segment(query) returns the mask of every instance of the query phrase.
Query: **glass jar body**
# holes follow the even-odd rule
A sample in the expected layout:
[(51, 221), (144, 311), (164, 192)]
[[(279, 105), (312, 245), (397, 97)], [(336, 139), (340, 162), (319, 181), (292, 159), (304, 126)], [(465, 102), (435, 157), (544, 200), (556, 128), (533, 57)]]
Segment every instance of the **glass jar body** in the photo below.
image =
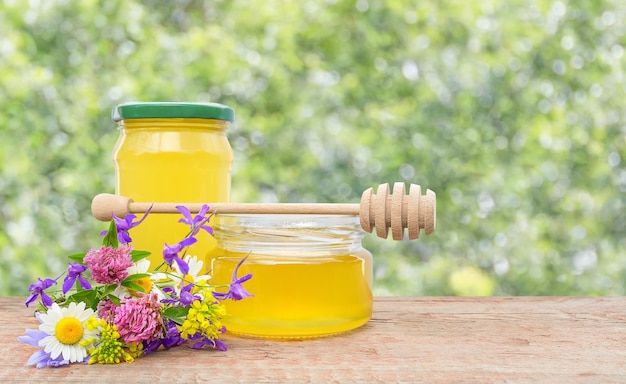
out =
[[(230, 195), (230, 171), (233, 158), (232, 151), (225, 132), (229, 122), (222, 120), (191, 118), (143, 118), (122, 120), (118, 122), (120, 134), (113, 153), (116, 175), (116, 193), (141, 202), (228, 202)], [(176, 215), (160, 214), (151, 214), (142, 224), (131, 231), (134, 248), (153, 252), (149, 258), (152, 267), (157, 267), (161, 260), (164, 243), (173, 244), (181, 240), (187, 233), (189, 228), (177, 222), (180, 217)], [(192, 246), (188, 253), (206, 261), (207, 252), (215, 246), (215, 240), (209, 236), (198, 236), (198, 242)]]
[(242, 258), (247, 258), (239, 270), (239, 277), (250, 272), (253, 276), (243, 287), (255, 296), (239, 301), (225, 301), (228, 317), (223, 320), (229, 332), (253, 336), (276, 338), (302, 338), (322, 336), (348, 331), (367, 323), (372, 313), (372, 255), (361, 246), (362, 233), (358, 218), (347, 216), (301, 215), (218, 215), (212, 221), (218, 245), (210, 254), (213, 284), (227, 284), (231, 281), (233, 269)]

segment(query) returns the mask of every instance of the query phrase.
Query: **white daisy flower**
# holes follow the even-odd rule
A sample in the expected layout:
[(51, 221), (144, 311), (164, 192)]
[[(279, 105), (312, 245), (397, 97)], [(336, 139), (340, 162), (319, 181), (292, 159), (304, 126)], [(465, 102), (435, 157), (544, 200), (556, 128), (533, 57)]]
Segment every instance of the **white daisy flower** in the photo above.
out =
[(50, 354), (51, 359), (55, 359), (62, 355), (63, 359), (71, 362), (83, 362), (87, 355), (87, 350), (85, 346), (81, 345), (81, 342), (91, 339), (97, 336), (97, 330), (89, 331), (85, 323), (89, 318), (95, 314), (93, 310), (89, 308), (85, 309), (85, 302), (77, 303), (73, 302), (67, 307), (61, 308), (57, 303), (53, 303), (46, 313), (39, 316), (41, 323), (38, 329), (49, 334), (38, 342), (39, 347), (44, 347), (44, 351)]

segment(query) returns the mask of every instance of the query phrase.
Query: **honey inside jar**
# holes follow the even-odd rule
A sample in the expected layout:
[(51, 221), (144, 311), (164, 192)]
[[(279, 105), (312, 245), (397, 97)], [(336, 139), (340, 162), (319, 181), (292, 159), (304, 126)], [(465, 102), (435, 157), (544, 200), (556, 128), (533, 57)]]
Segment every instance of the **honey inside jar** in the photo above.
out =
[(217, 215), (214, 224), (218, 246), (211, 253), (212, 285), (228, 284), (231, 280), (233, 271), (241, 258), (247, 258), (238, 270), (239, 277), (249, 273), (254, 276), (244, 284), (245, 289), (255, 296), (239, 301), (224, 301), (229, 316), (223, 321), (229, 332), (246, 335), (275, 338), (302, 338), (328, 335), (348, 331), (367, 323), (372, 313), (372, 255), (360, 245), (361, 233), (357, 218), (349, 217), (314, 215), (271, 215), (261, 216)]
[[(120, 133), (113, 155), (116, 169), (116, 193), (131, 198), (135, 201), (152, 202), (228, 202), (230, 194), (230, 171), (233, 158), (232, 151), (226, 136), (226, 130), (233, 118), (233, 110), (220, 104), (194, 103), (155, 102), (122, 104), (114, 109), (113, 119), (117, 122)], [(141, 225), (131, 231), (134, 248), (152, 252), (149, 257), (152, 269), (162, 262), (163, 243), (174, 244), (186, 235), (188, 227), (177, 223), (179, 217), (174, 215), (151, 213)], [(211, 248), (215, 247), (215, 240), (208, 236), (198, 236), (198, 242), (192, 246), (189, 252), (203, 259)]]

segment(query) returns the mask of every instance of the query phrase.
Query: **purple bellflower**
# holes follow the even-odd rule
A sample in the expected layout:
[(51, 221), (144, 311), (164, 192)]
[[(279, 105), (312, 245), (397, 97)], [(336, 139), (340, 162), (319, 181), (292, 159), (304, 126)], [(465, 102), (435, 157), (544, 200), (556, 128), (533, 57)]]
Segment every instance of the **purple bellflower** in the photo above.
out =
[(54, 304), (52, 300), (44, 291), (49, 288), (53, 285), (56, 284), (56, 280), (50, 279), (48, 278), (44, 280), (38, 277), (38, 282), (30, 285), (28, 290), (32, 295), (27, 299), (26, 303), (26, 307), (37, 299), (38, 296), (40, 296), (44, 306), (48, 307)]
[(180, 336), (180, 332), (177, 327), (177, 324), (171, 320), (166, 321), (166, 336), (162, 338), (146, 343), (143, 352), (147, 355), (155, 351), (161, 346), (167, 349), (178, 346), (186, 342), (187, 341)]
[(113, 214), (112, 215), (113, 220), (115, 221), (118, 239), (119, 243), (124, 244), (132, 243), (132, 239), (127, 231), (137, 226), (143, 222), (153, 207), (151, 206), (144, 214), (140, 220), (134, 221), (138, 217), (133, 214), (127, 214), (124, 219), (118, 217)]
[(189, 284), (181, 288), (180, 297), (179, 299), (181, 304), (185, 306), (190, 306), (193, 302), (197, 300), (201, 300), (201, 297), (191, 294), (191, 290), (193, 286), (193, 284)]
[(199, 231), (201, 229), (205, 230), (208, 234), (213, 235), (214, 232), (212, 227), (203, 224), (208, 222), (211, 216), (207, 217), (205, 216), (209, 209), (209, 205), (203, 204), (200, 210), (196, 216), (192, 217), (191, 213), (187, 207), (180, 205), (175, 207), (181, 212), (181, 214), (185, 217), (179, 220), (179, 222), (189, 225), (191, 232), (190, 236), (192, 237), (196, 235)]
[(227, 350), (227, 345), (219, 339), (211, 339), (201, 335), (200, 331), (197, 335), (188, 340), (200, 340), (196, 342), (190, 347), (193, 349), (200, 349), (204, 346), (211, 347), (223, 352)]
[(253, 295), (246, 291), (242, 284), (244, 282), (248, 280), (252, 277), (252, 274), (247, 274), (241, 277), (242, 278), (237, 278), (238, 270), (247, 257), (244, 257), (237, 265), (234, 269), (228, 293), (213, 292), (213, 295), (216, 299), (221, 300), (231, 299), (232, 300), (240, 300)]
[(62, 290), (65, 295), (72, 287), (78, 278), (81, 287), (86, 290), (91, 289), (91, 284), (81, 274), (86, 271), (87, 267), (77, 262), (69, 263), (68, 272), (65, 278), (63, 284)]
[(162, 299), (161, 302), (164, 303), (173, 304), (177, 306), (181, 305), (185, 307), (191, 305), (194, 301), (203, 299), (200, 296), (191, 294), (191, 289), (193, 288), (193, 284), (190, 284), (183, 286), (180, 291), (180, 295), (177, 295), (175, 289), (171, 287), (165, 287), (161, 289), (169, 298)]
[(171, 267), (174, 261), (176, 262), (178, 266), (181, 273), (185, 275), (189, 273), (189, 265), (177, 254), (185, 248), (193, 244), (197, 241), (194, 237), (189, 237), (184, 239), (180, 242), (171, 246), (167, 245), (167, 242), (164, 246), (163, 255), (164, 260), (167, 265)]

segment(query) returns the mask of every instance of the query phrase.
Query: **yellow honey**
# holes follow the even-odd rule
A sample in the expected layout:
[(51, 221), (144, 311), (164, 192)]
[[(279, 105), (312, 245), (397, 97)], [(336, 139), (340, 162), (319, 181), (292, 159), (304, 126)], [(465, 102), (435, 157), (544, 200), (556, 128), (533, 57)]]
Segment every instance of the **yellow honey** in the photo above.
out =
[(243, 258), (247, 258), (238, 270), (238, 277), (250, 273), (254, 276), (244, 284), (244, 288), (255, 296), (239, 301), (224, 301), (229, 316), (223, 321), (229, 332), (246, 335), (276, 338), (301, 338), (321, 336), (347, 331), (367, 323), (372, 314), (372, 255), (360, 245), (362, 235), (357, 218), (346, 216), (301, 215), (218, 215), (213, 219), (218, 246), (211, 251), (212, 283), (217, 285), (230, 283), (235, 266)]
[[(117, 122), (120, 132), (113, 154), (116, 171), (116, 193), (143, 202), (228, 202), (230, 194), (230, 173), (233, 156), (226, 134), (227, 127), (234, 117), (232, 109), (219, 104), (207, 103), (129, 103), (117, 106), (113, 112), (113, 120)], [(130, 231), (134, 248), (151, 251), (151, 268), (161, 263), (164, 241), (171, 245), (181, 240), (189, 230), (187, 226), (177, 223), (181, 215), (151, 213), (142, 224)], [(215, 240), (209, 236), (197, 236), (198, 242), (191, 247), (188, 253), (203, 259), (215, 245)]]

